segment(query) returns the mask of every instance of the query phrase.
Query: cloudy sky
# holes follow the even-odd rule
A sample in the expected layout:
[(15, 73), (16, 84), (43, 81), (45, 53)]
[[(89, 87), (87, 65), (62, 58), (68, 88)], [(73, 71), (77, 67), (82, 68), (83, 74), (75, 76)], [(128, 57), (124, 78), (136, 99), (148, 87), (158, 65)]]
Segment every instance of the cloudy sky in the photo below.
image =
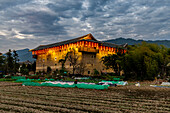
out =
[(74, 38), (91, 33), (96, 39), (101, 40), (114, 39), (120, 37), (149, 40), (161, 40), (165, 39), (170, 40), (170, 0), (0, 0), (0, 52), (6, 52), (10, 48), (15, 50), (27, 48), (31, 49), (36, 47), (40, 45), (53, 43), (69, 39)]

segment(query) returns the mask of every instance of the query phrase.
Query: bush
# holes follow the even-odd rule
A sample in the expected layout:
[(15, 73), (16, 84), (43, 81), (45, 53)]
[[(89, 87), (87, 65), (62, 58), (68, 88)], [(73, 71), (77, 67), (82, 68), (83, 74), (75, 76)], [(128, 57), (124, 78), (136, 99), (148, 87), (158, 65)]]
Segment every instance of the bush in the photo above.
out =
[(29, 73), (29, 71), (26, 67), (25, 69), (21, 69), (21, 73), (24, 75), (28, 75)]
[(99, 71), (96, 69), (94, 69), (94, 76), (99, 76)]

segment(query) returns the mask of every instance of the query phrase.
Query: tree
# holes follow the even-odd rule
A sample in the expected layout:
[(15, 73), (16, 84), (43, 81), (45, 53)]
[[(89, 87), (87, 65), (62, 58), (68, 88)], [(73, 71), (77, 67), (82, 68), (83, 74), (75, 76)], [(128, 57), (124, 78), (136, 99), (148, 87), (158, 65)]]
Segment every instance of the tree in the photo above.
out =
[(34, 73), (35, 75), (36, 69), (36, 63), (35, 60), (31, 67), (31, 69)]
[(9, 50), (6, 54), (7, 60), (6, 58), (7, 64), (7, 72), (12, 74), (14, 66), (14, 64), (13, 60), (14, 60), (11, 53), (11, 49), (9, 49)]
[(97, 76), (99, 75), (99, 71), (96, 69), (94, 69), (94, 75)]
[(84, 75), (84, 73), (86, 69), (86, 65), (82, 60), (77, 66), (77, 72), (82, 75)]
[(115, 72), (116, 74), (120, 75), (120, 71), (124, 70), (123, 71), (126, 79), (141, 80), (154, 80), (155, 76), (156, 78), (159, 73), (162, 77), (162, 78), (166, 78), (168, 75), (169, 71), (166, 71), (169, 69), (168, 64), (169, 62), (170, 64), (170, 49), (169, 49), (164, 46), (159, 46), (156, 44), (151, 44), (144, 42), (141, 43), (141, 44), (130, 46), (128, 46), (128, 50), (127, 54), (122, 54), (118, 52), (117, 55), (113, 54), (114, 55), (109, 55), (102, 58), (103, 64), (108, 68), (112, 68)]
[(64, 57), (64, 58), (59, 60), (59, 63), (63, 64), (62, 65), (62, 70), (65, 70), (65, 63), (68, 57), (68, 52)]
[(32, 65), (31, 64), (27, 64), (26, 68), (30, 71), (32, 71)]
[(123, 57), (124, 54), (120, 52), (116, 53), (118, 54), (114, 54), (102, 57), (101, 60), (106, 67), (106, 69), (112, 68), (113, 72), (114, 70), (116, 74), (119, 75), (120, 75), (120, 73), (122, 70), (122, 63), (123, 59), (122, 61)]
[(0, 71), (3, 71), (4, 74), (5, 68), (5, 57), (2, 55), (0, 55)]
[(165, 78), (167, 70), (166, 71), (168, 63), (170, 63), (170, 47), (169, 49), (162, 45), (161, 45), (160, 49), (159, 60), (158, 58), (159, 62), (159, 66), (160, 74), (163, 78)]
[(18, 61), (19, 63), (19, 58), (17, 57), (19, 57), (16, 51), (14, 49), (13, 52), (13, 58), (14, 62), (13, 60), (14, 64), (14, 71), (15, 75), (17, 71), (18, 73), (19, 66)]
[(20, 69), (21, 74), (26, 75), (30, 74), (29, 73), (29, 70), (27, 69), (26, 64), (23, 63)]
[(125, 76), (128, 80), (128, 78), (140, 80), (153, 80), (159, 74), (161, 74), (161, 76), (166, 75), (166, 67), (168, 63), (169, 61), (170, 63), (170, 58), (167, 50), (168, 49), (163, 46), (159, 46), (156, 44), (149, 44), (145, 42), (141, 43), (143, 44), (139, 44), (134, 46), (129, 46), (128, 49), (128, 54), (125, 55), (124, 58), (123, 71), (124, 69)]
[(78, 65), (78, 60), (79, 58), (78, 54), (77, 54), (75, 49), (72, 49), (71, 51), (67, 53), (68, 57), (69, 58), (67, 58), (73, 68), (73, 76), (74, 74), (74, 73)]

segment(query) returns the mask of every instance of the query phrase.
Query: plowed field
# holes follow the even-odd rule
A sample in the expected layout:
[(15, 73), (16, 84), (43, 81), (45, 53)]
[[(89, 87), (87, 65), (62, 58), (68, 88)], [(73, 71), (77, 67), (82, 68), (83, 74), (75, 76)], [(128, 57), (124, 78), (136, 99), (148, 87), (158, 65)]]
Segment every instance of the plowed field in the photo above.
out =
[(106, 90), (93, 90), (87, 89), (69, 88), (47, 87), (25, 86), (21, 86), (21, 84), (16, 83), (4, 82), (0, 82), (0, 113), (20, 112), (32, 113), (65, 112), (71, 113), (84, 112), (99, 112), (97, 113), (109, 112), (113, 113), (118, 112), (130, 112), (130, 113), (134, 112), (138, 113), (143, 112), (159, 112), (166, 113), (170, 112), (170, 88), (155, 88), (147, 86), (137, 87), (133, 86), (129, 86), (113, 87)]

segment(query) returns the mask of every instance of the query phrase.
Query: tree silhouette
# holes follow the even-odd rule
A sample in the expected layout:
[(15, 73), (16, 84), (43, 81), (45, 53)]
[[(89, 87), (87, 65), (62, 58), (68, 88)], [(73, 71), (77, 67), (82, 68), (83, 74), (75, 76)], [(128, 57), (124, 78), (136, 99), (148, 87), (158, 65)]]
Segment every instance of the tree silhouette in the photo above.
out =
[(19, 63), (18, 65), (19, 60), (18, 56), (19, 57), (16, 51), (14, 49), (13, 51), (13, 61), (14, 65), (13, 63), (14, 67), (14, 72), (16, 75), (16, 71), (17, 72), (19, 68)]
[(6, 54), (7, 60), (6, 58), (7, 64), (7, 72), (11, 74), (13, 73), (14, 64), (13, 60), (14, 60), (12, 56), (11, 49), (9, 49), (9, 50)]

